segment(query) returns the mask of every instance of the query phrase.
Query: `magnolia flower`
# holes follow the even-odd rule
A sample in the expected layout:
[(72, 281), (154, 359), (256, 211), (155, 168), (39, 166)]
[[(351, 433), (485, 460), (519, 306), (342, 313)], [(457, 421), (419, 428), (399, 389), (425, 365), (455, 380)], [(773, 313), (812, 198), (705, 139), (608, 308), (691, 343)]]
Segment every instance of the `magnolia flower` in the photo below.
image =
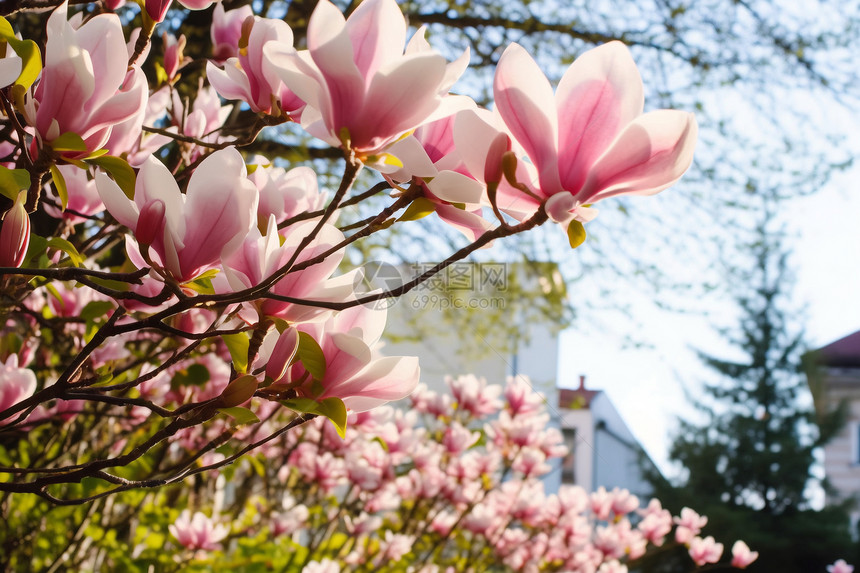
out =
[(30, 219), (25, 207), (27, 192), (21, 191), (12, 206), (3, 216), (0, 232), (0, 267), (20, 267), (24, 260), (29, 245), (30, 235)]
[(715, 542), (715, 539), (711, 536), (705, 538), (695, 537), (690, 541), (689, 548), (689, 554), (697, 566), (702, 566), (708, 563), (717, 563), (722, 555), (723, 549), (723, 544)]
[(708, 520), (707, 516), (701, 516), (696, 512), (689, 508), (682, 508), (680, 517), (675, 517), (674, 521), (678, 526), (675, 533), (676, 541), (681, 544), (689, 544), (694, 537), (698, 535), (703, 527), (707, 524)]
[(843, 559), (840, 559), (831, 565), (827, 565), (827, 573), (853, 573), (854, 567), (850, 565)]
[[(555, 95), (549, 82), (530, 55), (518, 44), (509, 45), (500, 59), (494, 80), (494, 94), (497, 111), (515, 151), (521, 149), (528, 159), (529, 166), (518, 171), (518, 182), (528, 188), (528, 193), (509, 185), (499, 185), (497, 202), (501, 210), (519, 219), (525, 218), (543, 202), (552, 220), (566, 224), (574, 220), (586, 221), (596, 215), (584, 206), (619, 194), (653, 194), (675, 183), (691, 164), (697, 131), (696, 121), (692, 114), (667, 109), (642, 114), (644, 98), (641, 78), (627, 48), (619, 42), (611, 42), (581, 55), (563, 75)], [(470, 128), (461, 130), (457, 144), (472, 175), (487, 179), (486, 166), (495, 166), (495, 181), (501, 178), (501, 158), (505, 145), (491, 154), (492, 133), (498, 126), (474, 127), (478, 119), (473, 112), (465, 112), (472, 116)]]
[(222, 2), (217, 2), (212, 15), (212, 23), (210, 34), (213, 47), (213, 58), (220, 61), (239, 55), (239, 41), (242, 34), (242, 25), (249, 17), (253, 19), (253, 11), (250, 5), (244, 5), (226, 12)]
[(407, 24), (395, 0), (367, 0), (359, 5), (347, 20), (336, 6), (328, 0), (320, 0), (310, 19), (307, 32), (308, 51), (299, 52), (285, 43), (268, 43), (263, 50), (285, 85), (308, 105), (302, 113), (302, 125), (312, 135), (336, 147), (348, 147), (369, 160), (403, 135), (422, 124), (453, 113), (465, 100), (444, 97), (453, 83), (462, 73), (468, 61), (468, 53), (450, 65), (423, 40), (423, 28), (415, 34), (404, 52)]
[(185, 547), (192, 550), (214, 550), (220, 547), (219, 542), (228, 535), (229, 529), (222, 525), (217, 525), (209, 518), (200, 512), (195, 512), (192, 518), (190, 510), (186, 509), (180, 515), (174, 523), (168, 526), (169, 532)]
[(49, 144), (61, 135), (70, 132), (82, 137), (86, 148), (85, 152), (65, 152), (70, 157), (85, 155), (103, 147), (108, 140), (113, 126), (128, 120), (145, 108), (147, 97), (147, 84), (145, 76), (139, 68), (127, 69), (127, 51), (121, 23), (117, 15), (110, 13), (96, 15), (77, 28), (67, 21), (67, 3), (63, 2), (50, 16), (47, 25), (47, 39), (44, 68), (32, 99), (28, 100), (25, 110), (28, 122), (35, 127), (40, 142)]
[[(29, 397), (35, 393), (37, 382), (35, 374), (30, 370), (26, 368), (19, 368), (18, 357), (16, 354), (11, 354), (7, 359), (5, 363), (0, 362), (0, 413)], [(5, 416), (0, 415), (0, 421), (5, 420)]]
[(292, 49), (293, 41), (293, 32), (284, 21), (257, 17), (253, 17), (245, 20), (241, 27), (241, 38), (238, 43), (246, 42), (238, 51), (238, 56), (227, 59), (222, 70), (210, 61), (207, 65), (207, 77), (214, 88), (225, 99), (246, 101), (253, 111), (278, 115), (278, 109), (295, 116), (305, 104), (286, 88), (270, 63), (264, 56), (264, 48), (269, 44), (275, 44), (286, 49)]
[(356, 306), (340, 312), (324, 323), (303, 324), (297, 328), (311, 335), (319, 345), (325, 358), (325, 373), (321, 380), (315, 382), (300, 362), (290, 368), (290, 380), (303, 383), (298, 389), (304, 396), (320, 399), (339, 396), (347, 407), (358, 412), (373, 408), (386, 402), (403, 398), (413, 390), (418, 382), (419, 372), (418, 359), (414, 357), (383, 357), (378, 354), (377, 346), (385, 324), (387, 310)]
[(297, 214), (319, 210), (325, 205), (327, 194), (319, 191), (316, 174), (311, 168), (304, 166), (294, 168), (288, 171), (283, 168), (272, 166), (264, 157), (254, 157), (252, 163), (257, 162), (257, 168), (249, 175), (249, 179), (256, 185), (260, 193), (258, 216), (259, 221), (266, 221), (271, 214), (278, 224)]
[[(179, 282), (189, 281), (202, 272), (217, 265), (221, 259), (239, 248), (255, 221), (258, 197), (255, 186), (247, 179), (245, 165), (241, 156), (233, 147), (216, 152), (205, 158), (191, 176), (186, 193), (182, 194), (169, 170), (159, 161), (151, 157), (146, 160), (137, 178), (134, 201), (129, 200), (116, 183), (103, 173), (97, 173), (96, 180), (98, 191), (108, 211), (122, 224), (131, 229), (134, 235), (153, 257), (153, 261)], [(127, 236), (130, 259), (141, 268), (147, 265), (135, 240)]]
[(87, 171), (72, 165), (56, 165), (62, 175), (66, 186), (68, 201), (66, 210), (62, 211), (47, 202), (44, 206), (46, 212), (53, 217), (62, 218), (74, 225), (86, 221), (86, 217), (102, 212), (105, 208), (97, 191), (95, 181), (88, 178)]
[(731, 563), (732, 566), (740, 569), (745, 569), (758, 558), (759, 554), (758, 552), (751, 551), (747, 544), (741, 540), (737, 540), (732, 547), (732, 553), (733, 557)]

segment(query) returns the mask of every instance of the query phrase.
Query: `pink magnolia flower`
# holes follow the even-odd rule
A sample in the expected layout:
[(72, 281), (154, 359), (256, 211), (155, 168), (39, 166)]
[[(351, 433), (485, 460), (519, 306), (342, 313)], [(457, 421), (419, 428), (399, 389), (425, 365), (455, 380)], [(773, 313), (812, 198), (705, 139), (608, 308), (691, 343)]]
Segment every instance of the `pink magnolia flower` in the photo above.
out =
[(128, 71), (126, 45), (119, 17), (111, 12), (92, 17), (76, 29), (67, 19), (67, 3), (63, 3), (50, 15), (47, 26), (47, 39), (44, 68), (33, 97), (27, 104), (26, 114), (29, 124), (35, 126), (39, 141), (49, 144), (62, 134), (69, 132), (79, 135), (86, 145), (86, 152), (65, 152), (68, 157), (86, 155), (104, 146), (108, 140), (112, 127), (133, 117), (147, 104), (147, 83), (143, 72), (136, 67)]
[(674, 522), (679, 526), (676, 528), (675, 537), (677, 542), (683, 544), (689, 544), (694, 537), (698, 535), (703, 527), (707, 524), (708, 520), (707, 516), (701, 516), (692, 509), (686, 507), (681, 509), (681, 517), (674, 517)]
[(244, 21), (241, 26), (241, 36), (246, 39), (247, 45), (238, 50), (238, 56), (226, 59), (223, 70), (210, 61), (207, 65), (207, 75), (211, 84), (222, 97), (229, 100), (241, 100), (247, 102), (254, 112), (279, 115), (278, 110), (293, 115), (301, 111), (305, 103), (291, 91), (285, 87), (272, 65), (264, 56), (264, 48), (269, 44), (274, 44), (285, 49), (293, 49), (293, 32), (284, 21), (258, 17), (253, 17)]
[(695, 537), (690, 541), (689, 550), (689, 554), (697, 566), (702, 566), (708, 563), (717, 563), (722, 555), (723, 549), (723, 544), (715, 542), (715, 540), (711, 535), (705, 538)]
[(393, 400), (404, 398), (414, 389), (418, 382), (419, 372), (418, 359), (414, 357), (383, 357), (378, 354), (377, 346), (385, 324), (387, 310), (356, 306), (340, 312), (324, 323), (299, 324), (298, 329), (309, 334), (317, 341), (325, 356), (326, 366), (322, 380), (317, 381), (322, 393), (317, 395), (312, 377), (299, 362), (290, 369), (290, 379), (294, 382), (303, 384), (298, 388), (304, 396), (322, 399), (332, 396), (342, 398), (347, 407), (355, 411), (367, 410)]
[(499, 398), (502, 389), (499, 385), (487, 384), (486, 378), (479, 378), (472, 375), (463, 375), (456, 378), (447, 377), (445, 381), (450, 388), (458, 410), (464, 411), (477, 418), (491, 415), (495, 413), (501, 408), (502, 404)]
[[(34, 394), (36, 390), (37, 382), (35, 374), (30, 370), (26, 368), (19, 368), (18, 357), (16, 354), (12, 354), (7, 359), (5, 363), (0, 362), (0, 413)], [(0, 421), (4, 420), (6, 416), (0, 416)]]
[(258, 220), (265, 221), (273, 214), (276, 222), (280, 223), (298, 214), (321, 209), (325, 204), (327, 193), (319, 191), (316, 173), (311, 168), (304, 166), (293, 168), (288, 171), (283, 168), (272, 166), (264, 157), (253, 157), (251, 164), (257, 162), (257, 168), (249, 175), (249, 179), (256, 185), (260, 192), (260, 198), (258, 210)]
[(229, 58), (239, 56), (239, 41), (242, 35), (242, 25), (249, 17), (253, 19), (253, 10), (249, 4), (226, 12), (222, 2), (217, 2), (213, 12), (210, 33), (213, 49), (213, 58), (218, 61), (223, 61)]
[(843, 559), (840, 559), (831, 565), (828, 565), (827, 568), (828, 573), (853, 573), (854, 567), (850, 565)]
[(389, 175), (393, 181), (407, 182), (414, 177), (423, 186), (425, 198), (434, 203), (434, 209), (438, 216), (473, 241), (490, 228), (492, 224), (482, 217), (482, 205), (487, 203), (485, 187), (471, 176), (461, 158), (454, 143), (454, 126), (456, 115), (450, 115), (419, 127), (409, 136), (393, 144), (389, 149), (389, 153), (399, 158), (405, 167)]
[[(183, 134), (207, 143), (216, 144), (224, 140), (219, 131), (232, 110), (232, 105), (222, 106), (221, 101), (216, 92), (211, 86), (204, 87), (202, 78), (196, 96), (190, 110), (186, 109), (177, 91), (173, 91), (172, 120), (177, 129)], [(204, 154), (205, 150), (195, 144), (191, 144), (191, 148), (187, 153), (187, 162), (191, 163)]]
[(4, 213), (0, 230), (0, 267), (20, 267), (24, 260), (29, 245), (30, 235), (30, 219), (25, 207), (27, 195), (26, 191), (22, 191), (18, 195), (11, 208)]
[(185, 547), (192, 550), (214, 550), (220, 547), (219, 542), (228, 535), (229, 529), (222, 525), (216, 525), (214, 521), (200, 512), (195, 512), (192, 517), (190, 510), (186, 509), (180, 515), (174, 523), (168, 526), (169, 532)]
[[(626, 47), (619, 42), (611, 42), (582, 54), (563, 75), (555, 95), (549, 82), (528, 53), (518, 44), (511, 44), (500, 59), (495, 76), (494, 91), (497, 112), (514, 141), (526, 154), (534, 174), (526, 178), (519, 172), (521, 182), (532, 195), (510, 186), (499, 186), (498, 205), (502, 210), (519, 219), (526, 217), (543, 202), (552, 220), (566, 224), (575, 219), (586, 221), (596, 215), (583, 206), (618, 194), (653, 194), (675, 183), (691, 164), (698, 126), (692, 114), (667, 109), (643, 114), (643, 87), (638, 71)], [(473, 175), (484, 173), (489, 142), (475, 142), (474, 137), (481, 136), (479, 130), (464, 130), (464, 139), (457, 142)]]
[[(128, 227), (145, 247), (149, 246), (153, 260), (175, 279), (181, 282), (189, 281), (202, 272), (218, 265), (222, 257), (226, 257), (239, 248), (256, 219), (258, 195), (255, 186), (247, 179), (245, 165), (241, 156), (233, 147), (216, 152), (205, 158), (191, 176), (186, 193), (182, 194), (169, 170), (159, 161), (150, 157), (144, 164), (137, 178), (134, 202), (129, 200), (115, 182), (103, 173), (97, 173), (96, 180), (98, 191), (108, 211), (122, 224)], [(127, 237), (130, 258), (141, 268), (147, 264), (139, 252), (137, 243), (132, 237)]]
[[(316, 221), (308, 221), (286, 227), (282, 244), (273, 215), (270, 215), (265, 236), (255, 227), (251, 229), (237, 250), (223, 260), (224, 273), (212, 283), (217, 292), (234, 292), (255, 286), (272, 275), (292, 258), (301, 242), (316, 225)], [(331, 278), (343, 258), (343, 251), (338, 251), (319, 263), (302, 270), (289, 273), (277, 282), (271, 289), (274, 294), (301, 299), (343, 301), (354, 298), (355, 273), (349, 273)], [(278, 317), (293, 323), (311, 320), (325, 320), (331, 311), (311, 305), (303, 305), (267, 299), (243, 312), (242, 317), (251, 323), (257, 318), (253, 313)], [(336, 227), (327, 224), (301, 252), (295, 263), (302, 263), (326, 251), (343, 240), (343, 235)]]
[(286, 86), (308, 104), (302, 115), (302, 124), (309, 133), (336, 147), (347, 146), (366, 158), (380, 152), (403, 135), (423, 123), (453, 113), (464, 100), (443, 97), (462, 72), (468, 60), (468, 53), (450, 65), (423, 40), (423, 28), (415, 34), (404, 52), (407, 24), (395, 0), (368, 0), (360, 4), (347, 20), (336, 6), (328, 0), (320, 0), (310, 19), (307, 34), (308, 51), (299, 52), (284, 43), (269, 43), (264, 51)]
[[(737, 540), (732, 547), (732, 556), (731, 566), (741, 569), (745, 569), (758, 558), (759, 554), (758, 552), (751, 551), (747, 544), (741, 540)], [(845, 573), (851, 573), (850, 571)]]
[(87, 221), (86, 217), (97, 214), (104, 211), (105, 207), (97, 191), (95, 181), (88, 178), (87, 171), (71, 165), (56, 165), (63, 177), (66, 185), (68, 200), (67, 209), (63, 212), (49, 204), (45, 203), (45, 209), (48, 214), (57, 218), (62, 218), (73, 224), (77, 224)]

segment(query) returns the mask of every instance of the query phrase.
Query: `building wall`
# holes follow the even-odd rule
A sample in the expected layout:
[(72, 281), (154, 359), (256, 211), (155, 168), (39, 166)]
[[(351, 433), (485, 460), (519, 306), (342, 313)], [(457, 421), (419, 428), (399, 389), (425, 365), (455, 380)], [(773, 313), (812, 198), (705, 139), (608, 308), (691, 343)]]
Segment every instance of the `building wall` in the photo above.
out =
[[(838, 369), (832, 368), (827, 370), (826, 403), (828, 408), (836, 407), (843, 399), (848, 405), (848, 413), (847, 422), (836, 437), (824, 447), (824, 464), (825, 474), (831, 485), (837, 490), (839, 499), (855, 496), (860, 497), (860, 369)], [(828, 502), (839, 500), (830, 498)]]

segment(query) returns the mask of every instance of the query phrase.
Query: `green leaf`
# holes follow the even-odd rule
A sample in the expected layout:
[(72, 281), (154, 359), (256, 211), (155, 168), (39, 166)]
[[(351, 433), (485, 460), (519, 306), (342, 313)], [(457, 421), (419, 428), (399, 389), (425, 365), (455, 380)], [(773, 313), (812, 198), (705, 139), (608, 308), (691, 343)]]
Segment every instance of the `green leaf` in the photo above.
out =
[(339, 397), (330, 397), (322, 400), (319, 404), (318, 413), (326, 417), (332, 422), (336, 429), (338, 434), (341, 438), (345, 438), (345, 433), (347, 422), (347, 411), (344, 403)]
[(38, 46), (33, 40), (22, 40), (17, 38), (11, 25), (5, 18), (0, 17), (0, 35), (12, 48), (15, 52), (22, 60), (22, 70), (18, 77), (14, 83), (15, 86), (20, 86), (18, 90), (19, 92), (28, 90), (38, 77), (43, 67), (42, 65), (41, 54)]
[(202, 386), (210, 380), (210, 372), (203, 364), (195, 363), (177, 372), (172, 379), (172, 385), (175, 384), (179, 386)]
[(61, 202), (61, 207), (64, 212), (67, 207), (68, 203), (68, 192), (66, 183), (64, 177), (55, 164), (51, 164), (50, 169), (51, 175)]
[(316, 414), (318, 411), (319, 403), (309, 398), (296, 397), (298, 398), (291, 398), (280, 401), (283, 405), (292, 410), (299, 413), (311, 413)]
[(323, 380), (326, 370), (326, 362), (324, 354), (318, 343), (308, 334), (304, 332), (299, 332), (299, 345), (294, 360), (300, 361), (305, 369), (308, 371), (315, 380)]
[(82, 266), (84, 260), (75, 247), (68, 240), (57, 237), (53, 237), (47, 241), (47, 247), (54, 248), (63, 252), (68, 256), (73, 265), (78, 267)]
[(235, 406), (237, 407), (224, 408), (220, 408), (219, 411), (224, 413), (233, 418), (237, 426), (258, 423), (260, 420), (252, 411), (247, 408)]
[(86, 159), (87, 163), (98, 166), (109, 174), (123, 191), (129, 199), (133, 199), (136, 179), (135, 173), (131, 166), (124, 160), (118, 157), (107, 155), (99, 157), (93, 157)]
[(9, 169), (0, 165), (0, 193), (13, 201), (17, 199), (19, 192), (29, 188), (30, 184), (30, 173), (23, 169)]
[(80, 317), (87, 321), (91, 321), (103, 317), (114, 309), (115, 306), (113, 302), (104, 300), (96, 300), (88, 303), (80, 312)]
[(583, 244), (586, 239), (586, 232), (582, 223), (574, 219), (569, 225), (567, 231), (569, 242), (572, 249), (576, 248)]
[(238, 333), (227, 335), (220, 335), (230, 352), (235, 370), (240, 373), (245, 373), (247, 370), (247, 359), (250, 340), (249, 336), (244, 333)]
[(43, 268), (38, 263), (42, 257), (46, 255), (48, 244), (47, 239), (31, 232), (29, 246), (22, 266), (29, 268)]
[(417, 220), (425, 217), (435, 211), (435, 203), (424, 197), (419, 197), (412, 201), (412, 202), (398, 221), (408, 221)]
[(78, 152), (88, 151), (85, 143), (81, 136), (73, 132), (67, 132), (62, 134), (49, 143), (52, 149), (59, 152), (70, 151), (80, 151)]

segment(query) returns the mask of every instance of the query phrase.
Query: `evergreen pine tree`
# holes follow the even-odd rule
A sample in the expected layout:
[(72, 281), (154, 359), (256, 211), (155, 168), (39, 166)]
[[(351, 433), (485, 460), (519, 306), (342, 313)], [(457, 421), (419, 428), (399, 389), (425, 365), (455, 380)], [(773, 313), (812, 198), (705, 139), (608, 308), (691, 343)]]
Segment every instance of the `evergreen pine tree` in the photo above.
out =
[[(669, 456), (685, 470), (680, 483), (670, 484), (658, 476), (651, 476), (656, 496), (675, 512), (686, 504), (711, 518), (703, 535), (718, 533), (721, 539), (741, 538), (761, 555), (750, 571), (790, 573), (825, 571), (825, 566), (840, 557), (853, 558), (846, 511), (838, 506), (815, 511), (810, 494), (822, 485), (815, 474), (816, 450), (838, 430), (838, 411), (816, 420), (802, 366), (805, 348), (796, 310), (790, 298), (792, 279), (785, 250), (780, 246), (782, 234), (771, 231), (771, 216), (756, 227), (755, 239), (749, 246), (750, 264), (731, 271), (731, 288), (740, 313), (739, 325), (720, 332), (737, 351), (731, 359), (700, 351), (700, 358), (718, 377), (704, 385), (704, 397), (694, 403), (706, 421), (681, 420)], [(679, 551), (672, 567), (653, 569), (646, 564), (643, 570), (688, 570), (689, 560)]]

